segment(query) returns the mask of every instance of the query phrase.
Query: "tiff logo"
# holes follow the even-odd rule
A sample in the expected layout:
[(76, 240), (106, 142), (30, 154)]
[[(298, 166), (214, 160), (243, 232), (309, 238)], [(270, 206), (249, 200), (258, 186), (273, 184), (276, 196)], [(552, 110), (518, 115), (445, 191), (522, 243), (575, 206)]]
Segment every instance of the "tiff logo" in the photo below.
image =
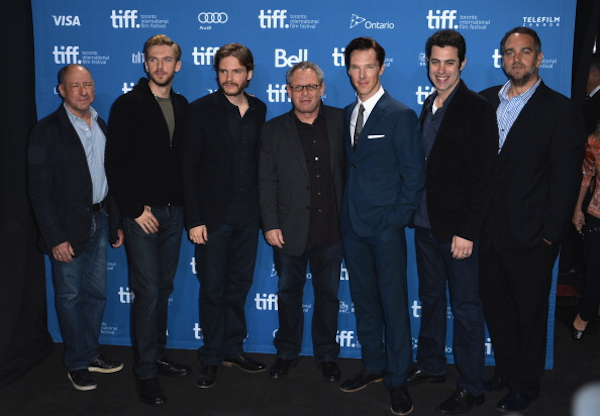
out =
[(337, 331), (336, 337), (336, 341), (337, 341), (340, 347), (349, 347), (353, 348), (357, 346), (357, 343), (353, 340), (355, 340), (354, 331), (340, 330), (342, 331)]
[(275, 68), (291, 67), (295, 64), (304, 61), (308, 61), (308, 49), (298, 49), (298, 55), (291, 55), (287, 58), (287, 51), (284, 49), (275, 49)]
[(414, 318), (420, 318), (421, 307), (419, 303), (415, 300), (414, 302), (413, 300), (413, 306), (412, 304), (411, 308), (413, 312), (412, 314)]
[(135, 85), (135, 82), (129, 82), (131, 83), (124, 82), (121, 91), (125, 94), (131, 91)]
[(458, 25), (453, 24), (457, 18), (456, 14), (458, 10), (442, 10), (444, 11), (436, 10), (434, 15), (434, 10), (430, 10), (426, 17), (428, 24), (428, 29), (457, 29)]
[(78, 59), (79, 55), (79, 46), (54, 46), (54, 49), (52, 53), (54, 56), (54, 63), (63, 65), (68, 64), (72, 64), (81, 63)]
[(340, 67), (345, 66), (345, 57), (344, 55), (345, 47), (339, 48), (335, 47), (333, 52), (332, 53), (333, 61), (333, 65), (337, 67)]
[(134, 294), (130, 291), (129, 287), (123, 288), (124, 287), (119, 287), (118, 296), (119, 294), (119, 302), (123, 304), (131, 304), (134, 298)]
[(257, 310), (263, 310), (261, 311), (270, 310), (268, 311), (274, 310), (278, 310), (277, 301), (277, 294), (261, 294), (263, 295), (257, 293), (254, 299)]
[(261, 9), (258, 17), (261, 30), (262, 29), (268, 29), (287, 28), (290, 26), (285, 23), (287, 19), (287, 10), (268, 10), (266, 11)]
[(417, 101), (419, 105), (423, 105), (426, 98), (432, 93), (433, 93), (433, 88), (429, 86), (424, 86), (426, 87), (419, 86), (415, 94), (417, 97)]
[(137, 24), (138, 14), (137, 16), (138, 10), (121, 10), (117, 11), (113, 9), (110, 18), (112, 22), (112, 27), (116, 29), (125, 28), (139, 28), (139, 24)]
[(200, 47), (198, 50), (198, 47), (194, 47), (192, 54), (193, 60), (194, 65), (207, 65), (209, 66), (213, 64), (213, 59), (215, 55), (219, 48), (220, 47), (214, 47), (211, 46), (207, 47)]
[(55, 26), (81, 26), (79, 16), (63, 15), (52, 15), (52, 16)]
[(501, 68), (501, 60), (502, 56), (500, 53), (499, 49), (495, 49), (494, 52), (494, 54), (492, 56), (494, 64), (494, 68)]
[(144, 53), (140, 51), (136, 52), (138, 53), (132, 53), (132, 63), (135, 64), (139, 64), (144, 62)]
[(268, 84), (268, 87), (266, 91), (268, 95), (268, 101), (277, 103), (282, 102), (289, 102), (291, 101), (286, 91), (286, 84)]
[(202, 330), (199, 324), (200, 323), (195, 323), (193, 330), (194, 332), (194, 338), (198, 340), (202, 340), (203, 339)]

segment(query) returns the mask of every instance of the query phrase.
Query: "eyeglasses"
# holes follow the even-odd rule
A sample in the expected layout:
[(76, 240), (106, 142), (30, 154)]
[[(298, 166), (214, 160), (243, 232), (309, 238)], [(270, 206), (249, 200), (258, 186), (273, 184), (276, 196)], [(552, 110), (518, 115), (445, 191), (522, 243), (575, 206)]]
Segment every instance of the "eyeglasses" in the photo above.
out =
[(297, 85), (293, 86), (289, 85), (290, 88), (295, 92), (302, 92), (305, 88), (308, 92), (312, 92), (320, 89), (322, 85), (323, 84), (319, 84), (317, 85)]

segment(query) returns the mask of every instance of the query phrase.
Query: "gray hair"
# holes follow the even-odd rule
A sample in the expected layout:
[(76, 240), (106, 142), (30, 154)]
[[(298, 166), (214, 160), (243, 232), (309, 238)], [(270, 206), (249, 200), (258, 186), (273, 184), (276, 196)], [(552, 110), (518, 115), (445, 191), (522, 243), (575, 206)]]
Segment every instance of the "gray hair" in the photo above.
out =
[(316, 73), (318, 80), (318, 84), (322, 84), (324, 80), (324, 74), (320, 67), (314, 63), (309, 61), (304, 61), (296, 64), (289, 69), (286, 76), (286, 81), (289, 86), (294, 72), (298, 70), (304, 70), (308, 69), (312, 70)]

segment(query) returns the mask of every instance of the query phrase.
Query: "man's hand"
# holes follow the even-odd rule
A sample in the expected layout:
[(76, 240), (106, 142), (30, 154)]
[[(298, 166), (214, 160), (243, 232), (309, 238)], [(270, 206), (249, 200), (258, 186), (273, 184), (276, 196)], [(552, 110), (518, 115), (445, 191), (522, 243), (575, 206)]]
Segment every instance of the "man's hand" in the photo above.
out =
[(151, 207), (147, 206), (144, 206), (144, 211), (139, 217), (135, 218), (135, 220), (145, 233), (148, 234), (154, 233), (158, 231), (159, 223), (155, 216), (151, 213)]
[(463, 238), (456, 235), (454, 235), (452, 239), (451, 248), (452, 257), (459, 260), (467, 258), (472, 254), (473, 246), (473, 242), (469, 240)]
[(200, 225), (202, 226), (197, 226), (190, 229), (189, 232), (189, 237), (192, 242), (196, 244), (206, 244), (207, 240), (207, 230), (205, 225)]
[(123, 245), (124, 239), (124, 234), (123, 229), (118, 229), (117, 232), (117, 237), (118, 237), (116, 242), (110, 245), (114, 248), (117, 248)]
[(282, 229), (274, 229), (267, 231), (264, 233), (265, 239), (269, 245), (282, 249), (284, 244), (285, 244), (281, 230)]
[(579, 209), (576, 209), (573, 216), (572, 221), (575, 227), (578, 232), (581, 232), (582, 228), (585, 224), (585, 216), (583, 212)]
[(54, 260), (66, 263), (70, 263), (73, 261), (74, 251), (69, 241), (67, 241), (52, 247), (52, 253)]

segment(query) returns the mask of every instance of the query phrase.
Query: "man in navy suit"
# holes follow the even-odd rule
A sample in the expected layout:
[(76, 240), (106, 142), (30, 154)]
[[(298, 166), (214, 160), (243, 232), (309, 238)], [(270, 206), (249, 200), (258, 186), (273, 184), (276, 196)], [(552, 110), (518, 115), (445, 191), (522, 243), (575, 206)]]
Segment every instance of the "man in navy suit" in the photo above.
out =
[(385, 51), (373, 38), (361, 37), (351, 41), (345, 49), (345, 60), (349, 75), (357, 95), (357, 101), (345, 108), (344, 121), (345, 125), (344, 140), (346, 151), (346, 182), (342, 205), (341, 222), (344, 251), (349, 275), (351, 293), (355, 308), (359, 341), (362, 347), (363, 371), (342, 383), (341, 390), (347, 392), (357, 391), (374, 382), (384, 381), (391, 394), (392, 412), (399, 415), (409, 414), (414, 409), (406, 385), (412, 361), (412, 344), (408, 306), (406, 266), (406, 243), (404, 229), (411, 221), (419, 202), (425, 179), (425, 166), (417, 116), (414, 111), (390, 96), (381, 85), (380, 78), (384, 71)]
[(29, 193), (41, 235), (40, 244), (44, 252), (49, 255), (52, 266), (56, 311), (65, 348), (64, 360), (69, 379), (78, 391), (94, 390), (98, 386), (89, 372), (111, 373), (123, 369), (123, 364), (98, 353), (98, 339), (106, 302), (107, 254), (107, 242), (118, 248), (123, 242), (123, 230), (117, 228), (119, 221), (118, 211), (114, 206), (109, 217), (111, 206), (104, 166), (104, 156), (106, 137), (106, 125), (91, 106), (95, 96), (95, 86), (90, 72), (81, 65), (73, 64), (60, 69), (58, 90), (64, 102), (56, 111), (38, 122), (33, 129), (28, 143)]
[(444, 382), (446, 370), (447, 285), (450, 295), (454, 325), (453, 350), (454, 360), (460, 372), (457, 388), (450, 398), (435, 408), (442, 413), (463, 413), (484, 402), (483, 387), (485, 359), (484, 350), (485, 325), (478, 284), (478, 237), (490, 194), (490, 179), (497, 152), (498, 135), (494, 107), (482, 97), (470, 90), (461, 79), (461, 72), (466, 63), (466, 44), (462, 35), (454, 30), (442, 30), (431, 36), (426, 42), (426, 54), (430, 79), (436, 89), (424, 103), (420, 118), (427, 165), (426, 189), (415, 216), (415, 244), (419, 282), (419, 296), (421, 303), (421, 318), (417, 356), (418, 366), (411, 371), (408, 381), (409, 386), (425, 382)]
[(495, 106), (499, 133), (499, 153), (494, 175), (493, 196), (485, 219), (480, 241), (480, 289), (485, 316), (494, 349), (496, 363), (495, 376), (484, 383), (485, 390), (500, 390), (507, 386), (510, 392), (498, 402), (497, 409), (502, 412), (524, 411), (538, 395), (545, 362), (548, 307), (548, 300), (552, 279), (552, 269), (556, 257), (558, 240), (571, 216), (581, 182), (581, 168), (585, 138), (581, 116), (569, 99), (547, 87), (542, 81), (538, 73), (543, 57), (540, 40), (536, 32), (530, 28), (518, 27), (507, 32), (501, 42), (503, 69), (509, 80), (505, 84), (481, 92)]

